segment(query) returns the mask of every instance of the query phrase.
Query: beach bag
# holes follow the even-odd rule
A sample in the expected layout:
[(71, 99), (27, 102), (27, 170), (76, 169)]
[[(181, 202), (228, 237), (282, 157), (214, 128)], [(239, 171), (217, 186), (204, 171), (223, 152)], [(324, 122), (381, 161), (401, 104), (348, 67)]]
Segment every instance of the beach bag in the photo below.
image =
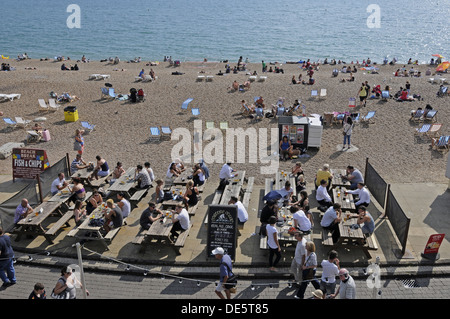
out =
[(228, 277), (227, 281), (224, 285), (224, 289), (225, 288), (229, 290), (230, 290), (230, 292), (234, 293), (236, 292), (236, 288), (235, 288), (237, 284), (237, 275), (234, 274), (226, 263), (222, 263), (228, 268), (228, 271), (232, 273), (232, 275)]
[(79, 141), (74, 141), (74, 151), (81, 151), (82, 149), (81, 143), (77, 142)]
[[(55, 294), (54, 287), (51, 293), (51, 297), (54, 299), (69, 299), (70, 295), (70, 293), (66, 290), (58, 294)], [(66, 281), (62, 276), (61, 278), (64, 283), (66, 282)]]

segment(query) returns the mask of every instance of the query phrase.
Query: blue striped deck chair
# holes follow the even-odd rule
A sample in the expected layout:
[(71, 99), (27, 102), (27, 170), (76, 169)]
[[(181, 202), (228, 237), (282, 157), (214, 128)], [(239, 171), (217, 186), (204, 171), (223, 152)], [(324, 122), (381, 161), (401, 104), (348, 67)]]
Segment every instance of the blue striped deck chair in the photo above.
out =
[(153, 141), (159, 141), (161, 137), (159, 128), (157, 127), (150, 127), (150, 140)]
[(450, 147), (449, 142), (450, 144), (450, 136), (448, 135), (446, 136), (442, 136), (434, 143), (434, 147), (437, 151), (441, 151), (448, 150)]
[(187, 110), (188, 106), (188, 105), (193, 99), (194, 98), (189, 98), (183, 102), (181, 107), (183, 110)]
[(415, 129), (415, 133), (413, 134), (418, 135), (424, 135), (430, 130), (431, 126), (431, 124), (423, 124), (422, 127), (418, 128)]
[(96, 125), (90, 124), (86, 121), (81, 121), (81, 124), (83, 128), (84, 128), (86, 132), (90, 132), (90, 131), (94, 130), (95, 126)]
[(383, 100), (386, 100), (390, 98), (390, 96), (389, 91), (382, 91), (382, 92), (381, 96)]
[(276, 115), (277, 117), (282, 116), (284, 115), (285, 109), (284, 107), (278, 107), (277, 109), (277, 113)]
[(17, 122), (8, 117), (3, 118), (4, 121), (7, 125), (7, 129), (11, 129), (12, 130), (18, 126)]
[(171, 137), (172, 130), (171, 129), (169, 126), (161, 126), (161, 132), (162, 136), (161, 137), (165, 139), (170, 139)]
[(263, 109), (259, 107), (257, 108), (255, 108), (255, 115), (254, 117), (255, 121), (259, 119), (262, 119), (264, 116)]
[(424, 120), (434, 122), (432, 121), (437, 121), (437, 116), (436, 118), (437, 110), (431, 110), (427, 112), (425, 118), (424, 116)]
[(192, 108), (191, 113), (192, 111), (192, 114), (194, 117), (198, 117), (200, 114), (199, 108)]
[(412, 116), (411, 119), (416, 122), (418, 122), (422, 120), (422, 117), (424, 113), (424, 110), (418, 110), (420, 109), (416, 110), (413, 114), (412, 112)]
[(101, 88), (101, 92), (102, 92), (101, 98), (106, 97), (110, 96), (109, 95), (109, 93), (108, 88), (104, 87), (105, 88)]
[(353, 121), (353, 122), (358, 123), (360, 119), (360, 113), (353, 113), (350, 115)]
[(114, 88), (109, 88), (108, 94), (109, 96), (110, 97), (115, 99), (116, 98), (116, 94), (115, 93)]
[(367, 115), (362, 117), (361, 121), (363, 121), (367, 123), (370, 123), (370, 120), (374, 118), (376, 111), (369, 111)]
[(317, 98), (318, 96), (318, 91), (316, 90), (311, 90), (311, 98)]

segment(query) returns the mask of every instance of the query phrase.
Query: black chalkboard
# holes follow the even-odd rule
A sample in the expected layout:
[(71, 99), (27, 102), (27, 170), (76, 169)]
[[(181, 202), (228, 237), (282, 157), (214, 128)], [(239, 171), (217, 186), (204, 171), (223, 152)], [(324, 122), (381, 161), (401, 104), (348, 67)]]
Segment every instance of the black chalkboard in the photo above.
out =
[(208, 214), (208, 226), (207, 257), (213, 257), (212, 250), (218, 247), (222, 247), (232, 260), (235, 260), (236, 255), (237, 233), (237, 225), (238, 213), (236, 205), (209, 205)]

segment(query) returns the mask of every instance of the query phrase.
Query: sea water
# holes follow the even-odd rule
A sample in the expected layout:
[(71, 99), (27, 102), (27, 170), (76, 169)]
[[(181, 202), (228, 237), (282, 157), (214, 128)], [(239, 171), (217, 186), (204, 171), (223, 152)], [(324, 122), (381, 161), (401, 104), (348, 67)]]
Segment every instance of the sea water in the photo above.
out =
[[(404, 64), (409, 58), (423, 63), (429, 62), (433, 54), (450, 55), (449, 0), (402, 0), (398, 1), (380, 0), (141, 0), (70, 0), (21, 0), (17, 1), (1, 1), (0, 9), (1, 17), (0, 54), (13, 57), (25, 52), (32, 58), (53, 58), (60, 55), (74, 59), (80, 59), (82, 55), (94, 60), (117, 56), (123, 60), (140, 57), (144, 60), (161, 61), (165, 55), (183, 61), (200, 61), (206, 58), (210, 61), (237, 61), (240, 56), (253, 62), (280, 62), (306, 60), (339, 59), (348, 62), (367, 59), (381, 63), (385, 56), (390, 60), (395, 57)], [(79, 10), (67, 10), (70, 4), (75, 4)], [(77, 22), (79, 27), (73, 27), (70, 22)]]

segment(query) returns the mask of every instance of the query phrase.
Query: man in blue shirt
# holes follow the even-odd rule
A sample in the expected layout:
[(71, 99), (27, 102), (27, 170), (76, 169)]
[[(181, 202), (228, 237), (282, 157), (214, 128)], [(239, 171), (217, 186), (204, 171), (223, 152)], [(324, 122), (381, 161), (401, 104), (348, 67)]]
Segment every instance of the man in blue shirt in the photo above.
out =
[(226, 299), (222, 292), (224, 291), (227, 299), (231, 299), (230, 286), (235, 286), (226, 284), (229, 278), (233, 275), (232, 270), (232, 264), (231, 257), (225, 253), (223, 248), (218, 247), (211, 252), (215, 257), (217, 259), (221, 261), (220, 268), (220, 278), (219, 283), (216, 288), (215, 293), (222, 299)]
[(10, 236), (4, 235), (3, 229), (4, 228), (0, 227), (0, 278), (3, 282), (2, 289), (5, 289), (10, 286), (16, 284), (15, 270), (13, 263), (14, 253), (11, 245)]
[(341, 220), (341, 216), (342, 212), (340, 203), (336, 203), (331, 207), (329, 207), (322, 218), (320, 225), (327, 231), (333, 232), (332, 233), (333, 244), (334, 243), (336, 243), (340, 236), (339, 229), (339, 224)]

